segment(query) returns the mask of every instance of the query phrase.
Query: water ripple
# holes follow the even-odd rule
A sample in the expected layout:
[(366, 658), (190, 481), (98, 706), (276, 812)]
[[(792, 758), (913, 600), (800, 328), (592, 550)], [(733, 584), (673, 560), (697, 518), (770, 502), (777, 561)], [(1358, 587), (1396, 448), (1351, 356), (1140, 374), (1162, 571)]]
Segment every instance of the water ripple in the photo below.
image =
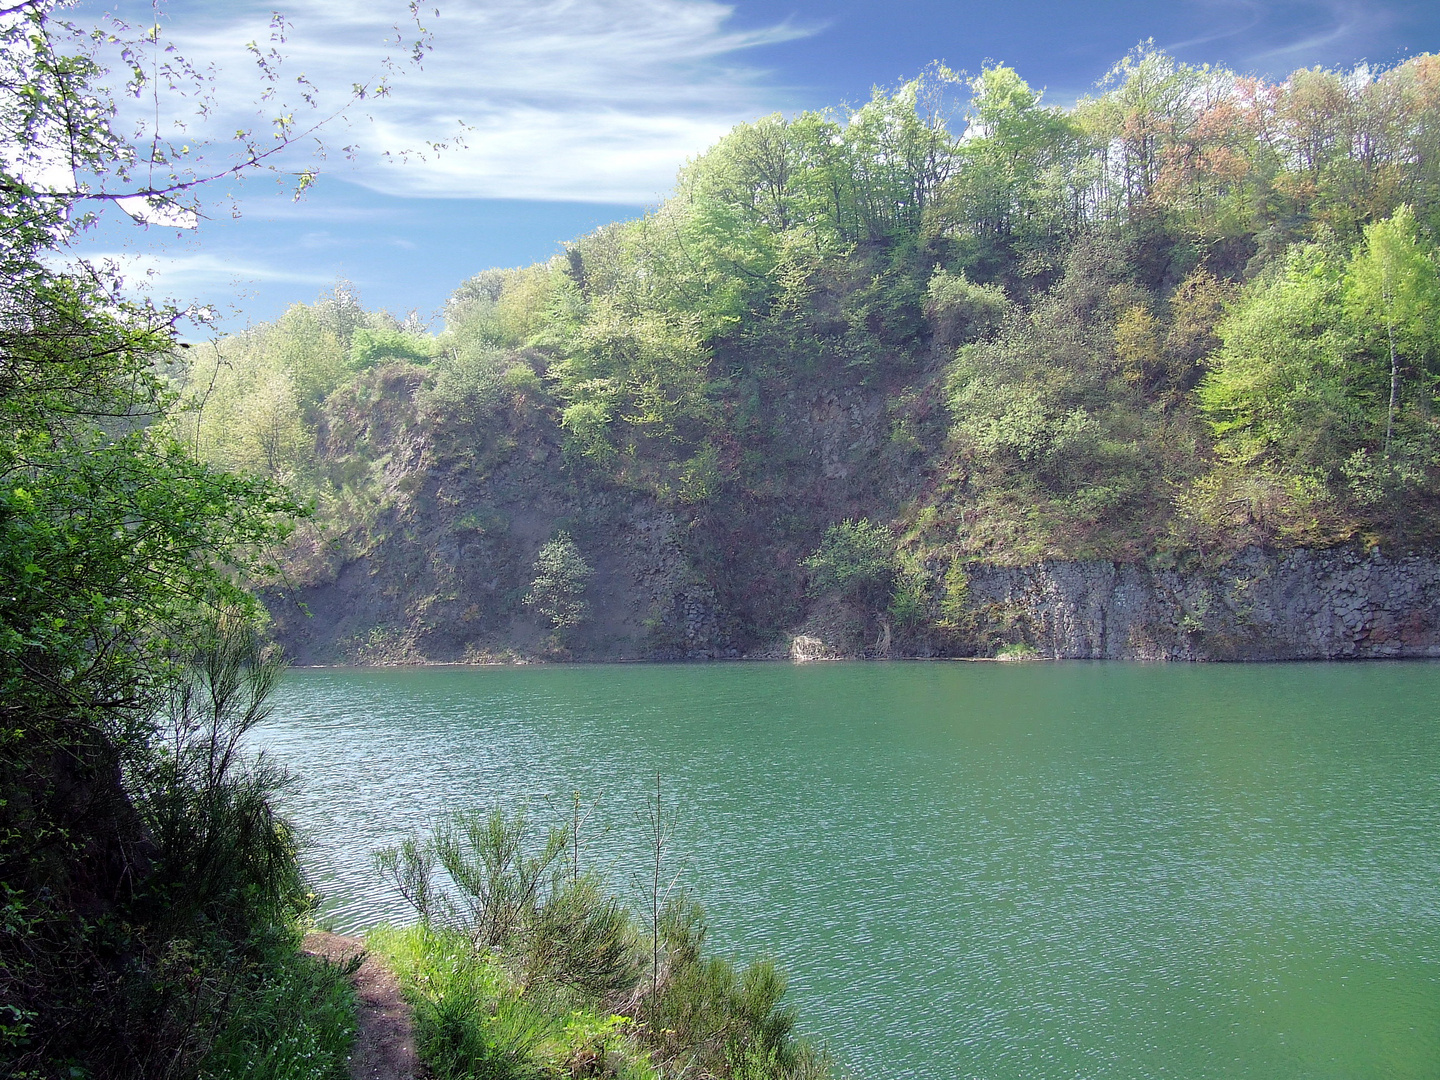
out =
[(370, 853), (460, 806), (526, 803), (538, 817), (573, 791), (601, 799), (585, 849), (616, 887), (633, 895), (643, 832), (637, 817), (657, 773), (681, 804), (685, 875), (710, 909), (717, 946), (741, 956), (775, 955), (787, 969), (804, 1024), (861, 1077), (1440, 1077), (1440, 665), (1194, 667), (895, 664), (794, 667), (737, 665), (291, 673), (257, 742), (299, 776), (288, 808), (308, 836), (307, 865), (327, 899), (326, 918), (343, 931), (410, 917), (403, 902), (373, 874)]

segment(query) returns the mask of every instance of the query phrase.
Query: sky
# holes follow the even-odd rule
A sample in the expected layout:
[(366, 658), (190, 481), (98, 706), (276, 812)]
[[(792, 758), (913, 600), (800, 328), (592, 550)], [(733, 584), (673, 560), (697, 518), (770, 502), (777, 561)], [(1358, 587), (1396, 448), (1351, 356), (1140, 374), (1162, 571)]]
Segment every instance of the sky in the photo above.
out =
[[(271, 21), (275, 0), (175, 0), (167, 4), (84, 0), (66, 15), (79, 24), (111, 12), (139, 27), (158, 21), (171, 42), (210, 82), (208, 114), (198, 119), (179, 98), (124, 100), (122, 122), (187, 120), (176, 144), (194, 145), (199, 170), (223, 168), (226, 136), (292, 110), (299, 129), (338, 110), (357, 82), (372, 92), (316, 133), (327, 149), (321, 160), (309, 135), (276, 162), (278, 172), (207, 185), (202, 196), (203, 219), (193, 231), (138, 226), (114, 211), (77, 241), (77, 251), (122, 262), (134, 284), (160, 298), (209, 306), (227, 331), (275, 318), (291, 303), (311, 301), (341, 278), (354, 284), (366, 306), (433, 321), (453, 288), (480, 270), (546, 260), (571, 239), (608, 222), (639, 216), (666, 197), (678, 169), (738, 123), (766, 114), (862, 104), (876, 85), (892, 87), (936, 60), (973, 74), (992, 61), (1011, 65), (1051, 103), (1067, 105), (1094, 89), (1114, 62), (1147, 38), (1181, 60), (1277, 78), (1301, 66), (1389, 65), (1440, 47), (1440, 3), (1427, 0), (784, 0), (429, 0), (417, 30), (402, 0), (291, 0), (279, 35)], [(299, 200), (292, 197), (295, 174), (308, 167), (320, 176)], [(278, 75), (267, 83), (244, 45), (253, 41)], [(419, 66), (407, 61), (409, 47), (428, 35)], [(387, 95), (373, 95), (377, 81), (389, 71)]]

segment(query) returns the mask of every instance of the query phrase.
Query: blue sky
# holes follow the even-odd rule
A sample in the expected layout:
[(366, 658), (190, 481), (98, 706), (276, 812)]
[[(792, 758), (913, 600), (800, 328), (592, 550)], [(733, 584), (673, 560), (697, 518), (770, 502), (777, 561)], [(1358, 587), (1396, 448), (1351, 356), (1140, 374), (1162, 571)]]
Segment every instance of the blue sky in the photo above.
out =
[[(1388, 65), (1440, 46), (1440, 5), (1431, 0), (888, 0), (717, 3), (712, 0), (437, 0), (440, 15), (425, 14), (434, 42), (421, 70), (398, 73), (389, 98), (364, 104), (325, 131), (331, 148), (316, 186), (298, 203), (271, 177), (211, 189), (200, 229), (184, 234), (110, 219), (82, 240), (84, 251), (120, 257), (159, 296), (211, 305), (229, 329), (274, 318), (290, 303), (310, 300), (340, 277), (353, 281), (366, 305), (430, 318), (460, 281), (486, 267), (523, 265), (546, 258), (564, 241), (608, 221), (635, 216), (664, 197), (678, 167), (735, 124), (759, 115), (862, 102), (875, 84), (893, 85), (937, 59), (973, 73), (989, 61), (1007, 62), (1056, 103), (1067, 104), (1088, 91), (1127, 50), (1146, 38), (1180, 58), (1276, 77), (1302, 66)], [(299, 0), (287, 6), (286, 78), (303, 71), (322, 90), (321, 110), (356, 81), (371, 81), (397, 47), (384, 43), (406, 11), (399, 0)], [(228, 132), (253, 120), (259, 88), (242, 44), (266, 39), (272, 4), (182, 0), (164, 6), (165, 28), (187, 57), (215, 68), (213, 132)], [(464, 122), (467, 148), (430, 153), (424, 142), (449, 140)], [(148, 24), (152, 4), (120, 3), (121, 15)], [(87, 1), (70, 14), (77, 22), (102, 9)], [(292, 154), (281, 169), (296, 170), (307, 161)], [(353, 162), (336, 151), (353, 145)]]

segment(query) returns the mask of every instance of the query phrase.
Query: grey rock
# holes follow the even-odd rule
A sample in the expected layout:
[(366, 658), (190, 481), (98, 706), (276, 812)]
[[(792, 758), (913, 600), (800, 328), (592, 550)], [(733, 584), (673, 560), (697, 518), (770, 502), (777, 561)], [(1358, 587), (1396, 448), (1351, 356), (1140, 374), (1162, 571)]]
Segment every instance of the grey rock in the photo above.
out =
[(1058, 659), (1314, 660), (1440, 656), (1440, 558), (1424, 555), (1387, 557), (1375, 552), (1296, 550), (1277, 554), (1250, 548), (1220, 567), (1184, 572), (1105, 562), (1051, 561), (1025, 567), (969, 566), (971, 604), (981, 623), (1006, 618), (1010, 625), (1023, 625), (1025, 638), (1043, 653)]

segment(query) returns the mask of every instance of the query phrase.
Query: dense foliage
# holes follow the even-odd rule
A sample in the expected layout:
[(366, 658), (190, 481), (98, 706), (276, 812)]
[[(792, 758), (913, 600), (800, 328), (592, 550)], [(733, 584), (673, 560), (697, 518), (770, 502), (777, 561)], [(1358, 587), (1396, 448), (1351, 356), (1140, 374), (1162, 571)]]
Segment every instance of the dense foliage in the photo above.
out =
[[(426, 439), (424, 497), (443, 505), (454, 469), (499, 476), (558, 443), (564, 459), (546, 466), (545, 491), (613, 490), (647, 497), (685, 523), (690, 578), (707, 583), (740, 640), (759, 641), (802, 619), (807, 594), (828, 591), (884, 620), (936, 632), (963, 625), (949, 581), (967, 561), (1026, 562), (1049, 556), (1130, 560), (1223, 556), (1249, 545), (1433, 544), (1439, 527), (1434, 443), (1436, 242), (1440, 221), (1440, 59), (1424, 54), (1391, 69), (1303, 70), (1276, 84), (1138, 48), (1071, 110), (1050, 106), (1011, 69), (994, 65), (967, 82), (939, 66), (849, 112), (770, 116), (740, 126), (681, 171), (675, 193), (650, 215), (584, 235), (548, 264), (476, 275), (450, 298), (440, 336), (410, 335), (376, 315), (337, 316), (332, 298), (220, 345), (221, 368), (197, 364), (191, 385), (270, 388), (197, 413), (202, 456), (296, 482), (320, 504), (320, 531), (289, 558), (300, 581), (320, 581), (397, 533), (377, 525), (406, 493), (382, 478), (399, 453), (387, 387), (418, 386), (409, 437)], [(861, 597), (831, 572), (834, 525), (863, 519), (887, 523), (892, 564)], [(485, 516), (484, 551), (514, 581), (529, 557), (505, 552), (504, 514), (461, 508)], [(518, 613), (523, 581), (497, 603)], [(583, 520), (557, 521), (585, 545)], [(436, 603), (454, 587), (437, 570)]]
[[(62, 191), (36, 177), (59, 161), (100, 181), (126, 178), (136, 153), (114, 134), (83, 33), (48, 18), (46, 4), (19, 4), (0, 22), (0, 345), (0, 914), (0, 1069), (15, 1077), (326, 1076), (344, 1064), (354, 1000), (343, 978), (297, 955), (295, 920), (311, 903), (298, 872), (296, 841), (273, 805), (284, 775), (239, 753), (239, 739), (261, 716), (278, 667), (257, 636), (261, 612), (244, 587), (300, 508), (276, 479), (226, 472), (198, 459), (170, 430), (178, 312), (121, 300), (115, 275), (82, 264), (61, 270), (54, 250), (86, 222), (83, 191)], [(305, 1060), (267, 1070), (258, 1060), (278, 1026), (310, 1025)]]

